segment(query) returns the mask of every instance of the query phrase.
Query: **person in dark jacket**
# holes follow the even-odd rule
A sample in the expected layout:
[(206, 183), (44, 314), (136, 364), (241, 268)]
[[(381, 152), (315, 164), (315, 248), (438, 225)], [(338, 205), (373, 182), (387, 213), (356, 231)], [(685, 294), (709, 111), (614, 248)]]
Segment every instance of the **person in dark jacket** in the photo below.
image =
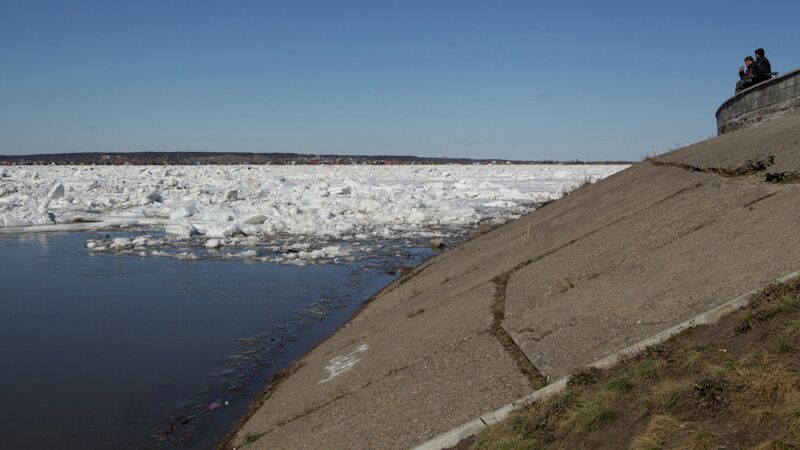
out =
[(747, 56), (744, 60), (744, 65), (740, 67), (739, 73), (740, 81), (737, 82), (736, 87), (736, 93), (748, 88), (754, 84), (755, 70), (755, 64), (754, 60), (751, 56)]
[(763, 48), (760, 48), (754, 51), (756, 58), (754, 64), (754, 70), (753, 85), (767, 80), (772, 77), (772, 72), (771, 65), (769, 61), (765, 56), (765, 52)]

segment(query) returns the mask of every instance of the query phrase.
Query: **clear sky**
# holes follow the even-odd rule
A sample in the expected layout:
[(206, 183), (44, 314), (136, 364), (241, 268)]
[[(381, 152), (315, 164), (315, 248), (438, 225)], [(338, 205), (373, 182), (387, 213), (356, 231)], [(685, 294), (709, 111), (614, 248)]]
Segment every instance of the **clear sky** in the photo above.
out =
[(0, 0), (0, 154), (85, 151), (268, 151), (362, 154), (401, 154), (528, 159), (633, 159), (715, 135), (715, 108), (732, 93), (742, 59), (757, 47), (764, 47), (775, 71), (787, 71), (800, 66), (800, 1), (689, 1), (569, 2), (438, 0), (224, 1)]

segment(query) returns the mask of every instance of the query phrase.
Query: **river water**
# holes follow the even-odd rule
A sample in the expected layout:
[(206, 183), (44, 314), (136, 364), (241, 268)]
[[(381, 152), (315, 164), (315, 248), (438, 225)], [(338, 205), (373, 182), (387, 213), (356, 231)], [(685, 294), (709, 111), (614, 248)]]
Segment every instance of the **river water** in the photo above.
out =
[(365, 300), (393, 279), (396, 268), (415, 265), (432, 255), (430, 249), (404, 248), (345, 264), (294, 266), (242, 261), (202, 260), (193, 261), (86, 252), (85, 241), (127, 234), (82, 232), (0, 236), (0, 360), (4, 361), (0, 379), (0, 429), (4, 448), (210, 448), (216, 446), (266, 385), (268, 378), (304, 353), (343, 323)]

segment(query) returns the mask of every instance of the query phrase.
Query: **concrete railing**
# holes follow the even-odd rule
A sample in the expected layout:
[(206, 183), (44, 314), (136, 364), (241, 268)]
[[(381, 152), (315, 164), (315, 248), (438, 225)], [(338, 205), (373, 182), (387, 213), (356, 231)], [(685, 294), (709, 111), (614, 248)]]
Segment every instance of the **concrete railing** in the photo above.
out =
[(800, 108), (800, 68), (756, 85), (740, 92), (723, 103), (716, 112), (718, 134), (722, 134), (751, 125), (758, 122), (780, 115), (790, 110)]

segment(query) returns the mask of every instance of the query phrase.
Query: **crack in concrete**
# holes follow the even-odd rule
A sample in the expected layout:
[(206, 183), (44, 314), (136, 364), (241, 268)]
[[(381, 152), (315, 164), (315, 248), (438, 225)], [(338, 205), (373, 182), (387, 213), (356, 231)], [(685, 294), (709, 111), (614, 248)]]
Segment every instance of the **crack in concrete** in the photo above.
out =
[[(670, 245), (681, 239), (706, 227), (717, 222), (719, 218), (715, 218), (715, 219), (704, 222), (697, 224), (689, 229), (682, 232), (674, 236), (666, 241), (654, 246), (649, 250), (654, 251), (661, 249)], [(629, 265), (632, 266), (639, 263), (647, 258), (643, 257), (638, 259), (632, 264)]]
[[(492, 310), (492, 325), (490, 330), (485, 330), (456, 341), (460, 343), (484, 334), (491, 332), (516, 363), (520, 371), (527, 377), (532, 388), (537, 389), (547, 385), (547, 378), (543, 376), (504, 328), (506, 293), (510, 278), (514, 273), (600, 231), (641, 213), (683, 193), (700, 187), (704, 184), (700, 182), (692, 186), (683, 188), (640, 209), (615, 219), (552, 249), (519, 263), (512, 268), (491, 279), (495, 286), (495, 300)], [(317, 405), (306, 408), (299, 414), (282, 420), (266, 431), (254, 434), (256, 440), (288, 424), (304, 417), (373, 384), (378, 383), (394, 375), (438, 354), (440, 351), (433, 351), (407, 364), (386, 372), (383, 376), (365, 382), (348, 391), (340, 393)], [(650, 161), (657, 166), (671, 166), (694, 172), (712, 173), (724, 177), (739, 177), (761, 173), (774, 164), (774, 156), (769, 156), (756, 160), (749, 160), (744, 164), (731, 169), (698, 167), (687, 164)], [(388, 294), (417, 276), (434, 263), (435, 258), (408, 272), (395, 282), (378, 293), (373, 298)], [(768, 173), (765, 180), (777, 183), (793, 181), (800, 178), (800, 174), (793, 172), (789, 175)], [(773, 192), (743, 206), (748, 207), (777, 193)], [(478, 269), (474, 267), (466, 273), (460, 274), (453, 278), (458, 278)], [(271, 396), (269, 391), (262, 399), (261, 405)], [(457, 294), (446, 299), (445, 302), (461, 295)], [(700, 225), (689, 233), (708, 225)], [(269, 390), (274, 392), (277, 383)], [(231, 444), (233, 440), (227, 440), (227, 445)], [(472, 289), (485, 283), (480, 283)], [(245, 445), (251, 443), (246, 440)]]
[(608, 227), (614, 225), (684, 193), (702, 186), (702, 181), (689, 187), (680, 189), (669, 195), (657, 201), (629, 214), (620, 217), (581, 235), (563, 244), (518, 264), (511, 269), (500, 274), (492, 279), (496, 286), (495, 303), (493, 309), (493, 317), (492, 332), (504, 348), (516, 363), (519, 369), (528, 379), (532, 387), (537, 386), (541, 387), (547, 384), (547, 378), (541, 373), (504, 328), (506, 293), (509, 280), (514, 273), (563, 249)]
[[(490, 331), (515, 362), (521, 373), (525, 375), (534, 390), (546, 386), (549, 381), (539, 371), (504, 328), (506, 292), (509, 280), (512, 274), (533, 263), (543, 259), (579, 241), (662, 203), (683, 193), (700, 187), (704, 184), (700, 182), (689, 187), (683, 188), (640, 209), (629, 214), (622, 216), (552, 249), (518, 264), (511, 269), (496, 276), (491, 280), (495, 285), (495, 300), (492, 313), (493, 322)], [(302, 413), (279, 422), (268, 430), (258, 434), (258, 439), (290, 423), (302, 418), (358, 391), (412, 366), (438, 353), (434, 351), (405, 365), (387, 372), (384, 376), (361, 384), (351, 390), (333, 397), (327, 401), (313, 407), (306, 408)], [(434, 262), (431, 260), (409, 272), (391, 285), (372, 298), (391, 292), (411, 279), (417, 276)], [(459, 343), (484, 333), (478, 334), (461, 339)], [(458, 297), (454, 295), (446, 300)], [(485, 283), (481, 283), (471, 288), (479, 286)]]
[[(506, 350), (529, 381), (531, 388), (538, 389), (546, 385), (547, 379), (543, 376), (539, 372), (528, 359), (526, 355), (516, 345), (513, 340), (502, 327), (502, 322), (504, 318), (504, 302), (505, 286), (508, 280), (507, 275), (502, 282), (503, 274), (490, 280), (495, 284), (495, 300), (492, 313), (492, 326), (475, 334), (467, 336), (454, 343), (458, 344), (488, 333), (492, 334)], [(378, 378), (368, 380), (347, 391), (336, 395), (323, 402), (305, 409), (297, 415), (278, 421), (270, 429), (258, 433), (258, 439), (272, 433), (288, 424), (307, 416), (337, 401), (347, 397), (375, 383), (381, 382), (387, 378), (435, 356), (443, 350), (437, 350), (426, 354), (404, 365), (388, 371)], [(463, 292), (450, 296), (441, 302), (432, 305), (430, 309), (438, 308), (469, 291), (468, 289)], [(374, 333), (349, 341), (348, 345), (366, 338), (392, 326), (392, 324)], [(482, 283), (475, 287), (479, 287), (487, 283)], [(498, 285), (499, 281), (503, 285)]]
[(505, 315), (505, 300), (506, 290), (510, 274), (508, 271), (492, 279), (495, 284), (495, 301), (493, 305), (493, 318), (491, 330), (498, 341), (514, 361), (518, 369), (527, 379), (532, 389), (536, 390), (546, 385), (547, 380), (532, 363), (524, 352), (517, 345), (508, 333), (503, 326)]
[[(629, 218), (683, 193), (700, 187), (704, 183), (697, 183), (689, 187), (683, 188), (641, 209), (621, 217), (601, 226), (557, 247), (518, 264), (511, 269), (496, 276), (491, 280), (495, 285), (495, 301), (493, 307), (491, 332), (514, 361), (521, 373), (526, 376), (532, 388), (537, 389), (547, 384), (547, 379), (535, 366), (504, 328), (506, 291), (509, 279), (512, 274), (531, 264), (555, 253), (573, 244), (606, 228)], [(411, 279), (421, 274), (433, 261), (429, 262), (408, 273), (406, 278), (399, 281), (393, 286), (379, 294), (387, 294)], [(460, 292), (446, 299), (445, 302), (464, 293)], [(464, 292), (485, 284), (481, 283), (476, 286), (468, 288)], [(439, 306), (444, 302), (440, 302), (429, 309), (433, 309)]]
[(778, 192), (779, 191), (775, 191), (760, 197), (742, 206), (743, 209), (748, 208), (760, 202), (777, 194)]
[(778, 184), (789, 183), (793, 183), (800, 182), (800, 171), (787, 171), (785, 172), (771, 172), (766, 174), (765, 181)]
[[(501, 316), (504, 321), (505, 310), (504, 312), (507, 284), (512, 274), (531, 264), (547, 257), (593, 234), (626, 218), (644, 211), (660, 203), (684, 192), (701, 186), (701, 183), (690, 188), (686, 188), (678, 191), (673, 194), (658, 201), (641, 210), (602, 226), (550, 251), (544, 253), (538, 256), (516, 266), (511, 270), (495, 278), (496, 285), (503, 290), (496, 295), (502, 298), (502, 313), (495, 312), (495, 316)], [(664, 247), (688, 235), (698, 231), (718, 221), (717, 218), (698, 224), (667, 241), (654, 247), (654, 250), (660, 248)], [(520, 332), (530, 334), (529, 338), (535, 342), (539, 342), (559, 329), (575, 325), (573, 324), (568, 324), (553, 328), (544, 332), (537, 333), (529, 327), (523, 328)], [(777, 191), (760, 197), (750, 202), (743, 206), (745, 208), (751, 206), (776, 194)], [(519, 350), (531, 366), (535, 368), (527, 356), (512, 339), (514, 347)], [(515, 351), (509, 351), (517, 361)], [(574, 283), (570, 282), (570, 288), (574, 287)], [(598, 274), (591, 278), (597, 278)], [(501, 344), (505, 345), (501, 339)], [(507, 336), (511, 337), (505, 332)]]
[(564, 328), (564, 326), (560, 326), (546, 331), (537, 333), (534, 329), (530, 327), (526, 327), (518, 331), (521, 334), (528, 334), (529, 339), (535, 342), (539, 342), (541, 341), (554, 332), (561, 328)]
[[(651, 164), (658, 166), (670, 166), (693, 172), (709, 173), (728, 178), (755, 175), (764, 172), (766, 169), (775, 164), (774, 155), (768, 155), (757, 159), (751, 159), (740, 165), (731, 168), (696, 166), (689, 164), (677, 162), (667, 162), (655, 160), (650, 160)], [(765, 181), (770, 181), (770, 174), (767, 174)]]
[(612, 226), (673, 198), (684, 193), (702, 186), (702, 181), (689, 187), (680, 189), (669, 195), (653, 203), (648, 205), (641, 209), (625, 215), (611, 221), (579, 236), (567, 242), (520, 263), (515, 266), (510, 270), (506, 272), (509, 276), (527, 266), (533, 263), (543, 259), (569, 246), (574, 244), (583, 239), (593, 235), (610, 226)]

